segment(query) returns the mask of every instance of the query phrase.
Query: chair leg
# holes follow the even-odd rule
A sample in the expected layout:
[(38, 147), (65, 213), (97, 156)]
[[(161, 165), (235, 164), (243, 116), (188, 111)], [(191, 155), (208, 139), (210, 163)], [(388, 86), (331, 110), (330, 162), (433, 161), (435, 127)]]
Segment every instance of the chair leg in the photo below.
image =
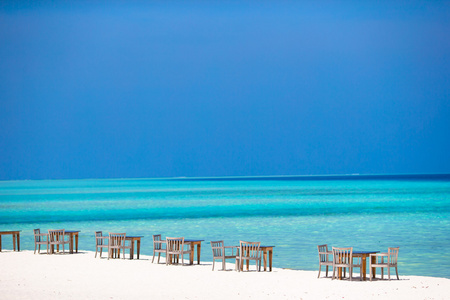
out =
[(335, 278), (335, 269), (336, 269), (334, 265), (333, 267), (332, 280), (336, 279)]
[(100, 259), (102, 256), (102, 249), (104, 248), (100, 248)]
[(328, 270), (329, 266), (327, 264), (326, 266), (326, 277), (328, 277)]
[(353, 267), (349, 267), (349, 276), (351, 282), (352, 280)]
[(397, 279), (398, 281), (399, 279), (398, 272), (397, 265), (395, 268)]
[[(157, 262), (159, 265), (160, 259), (160, 257), (161, 253), (158, 253), (158, 258)], [(167, 261), (167, 257), (166, 255), (166, 259)]]
[(155, 251), (153, 251), (153, 253), (152, 264), (154, 261), (155, 255)]
[(388, 272), (388, 279), (390, 282), (390, 267), (387, 268)]
[(98, 246), (97, 248), (96, 246), (95, 259), (97, 256)]
[(381, 279), (383, 279), (384, 275), (384, 269), (385, 268), (381, 267)]
[(321, 269), (321, 265), (319, 263), (319, 270), (318, 277), (316, 278), (320, 278)]

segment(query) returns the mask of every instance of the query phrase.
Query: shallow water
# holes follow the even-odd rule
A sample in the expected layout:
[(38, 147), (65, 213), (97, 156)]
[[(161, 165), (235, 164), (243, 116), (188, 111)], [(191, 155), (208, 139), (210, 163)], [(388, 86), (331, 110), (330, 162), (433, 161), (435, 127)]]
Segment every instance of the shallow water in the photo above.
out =
[[(318, 270), (317, 244), (325, 244), (338, 247), (353, 246), (355, 250), (376, 250), (387, 251), (388, 246), (399, 246), (399, 273), (405, 275), (424, 275), (450, 278), (450, 209), (450, 176), (446, 175), (423, 176), (348, 176), (326, 177), (286, 177), (218, 179), (166, 179), (72, 180), (38, 181), (0, 181), (0, 230), (21, 230), (21, 249), (34, 249), (32, 229), (37, 228), (44, 230), (60, 228), (81, 230), (79, 249), (95, 250), (94, 231), (101, 230), (105, 232), (125, 232), (129, 235), (143, 235), (141, 253), (152, 254), (151, 235), (160, 233), (164, 236), (183, 236), (194, 239), (204, 239), (202, 250), (202, 260), (208, 261), (212, 258), (209, 241), (223, 239), (227, 245), (236, 245), (241, 240), (260, 241), (266, 245), (275, 245), (273, 266), (309, 270)], [(3, 248), (12, 249), (12, 244), (9, 238), (3, 237)]]

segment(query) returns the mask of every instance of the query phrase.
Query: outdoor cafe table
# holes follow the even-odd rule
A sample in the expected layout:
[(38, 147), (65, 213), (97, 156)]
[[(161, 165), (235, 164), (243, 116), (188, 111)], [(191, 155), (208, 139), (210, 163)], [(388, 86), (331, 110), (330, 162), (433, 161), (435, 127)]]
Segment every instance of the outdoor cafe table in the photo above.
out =
[(81, 231), (77, 230), (67, 230), (66, 232), (65, 230), (65, 235), (68, 235), (70, 243), (69, 244), (69, 251), (72, 255), (74, 252), (74, 238), (75, 240), (75, 252), (78, 253), (78, 248), (79, 232)]
[[(381, 251), (353, 251), (353, 256), (356, 257), (361, 257), (362, 259), (362, 268), (360, 276), (362, 276), (364, 281), (366, 280), (366, 260), (370, 255), (371, 254), (379, 253)], [(375, 276), (375, 269), (377, 268), (372, 268), (373, 279)], [(376, 256), (372, 258), (372, 263), (375, 263)]]
[(144, 236), (126, 236), (126, 238), (124, 239), (131, 241), (130, 258), (131, 259), (133, 259), (134, 255), (134, 245), (136, 241), (136, 249), (137, 259), (139, 259), (140, 254), (140, 250), (141, 238)]
[[(79, 232), (81, 231), (77, 230), (66, 230), (65, 229), (64, 234), (69, 236), (69, 253), (72, 254), (74, 253), (74, 243), (75, 245), (75, 252), (78, 253), (78, 248)], [(54, 251), (54, 245), (51, 245), (51, 253), (55, 252)], [(57, 245), (57, 250), (59, 253), (59, 245)], [(74, 242), (75, 239), (75, 244)]]
[[(197, 253), (197, 264), (200, 264), (201, 245), (201, 242), (205, 240), (184, 239), (185, 244), (190, 244), (191, 255), (190, 253), (190, 265), (193, 265), (194, 257), (194, 253), (195, 247), (196, 245)], [(165, 240), (160, 241), (164, 243), (168, 242)], [(171, 257), (170, 259), (169, 257), (169, 261), (172, 261)]]
[(12, 235), (13, 241), (13, 251), (20, 251), (20, 232), (22, 231), (18, 230), (20, 231), (0, 231), (0, 251), (1, 253), (2, 245), (2, 236), (5, 235)]
[[(269, 268), (269, 272), (273, 271), (272, 270), (272, 266), (273, 248), (276, 246), (260, 246), (260, 249), (263, 254), (263, 257), (264, 271), (267, 271), (267, 256), (268, 258)], [(249, 268), (249, 260), (247, 260), (246, 265), (247, 271)], [(237, 246), (235, 247), (239, 249), (239, 246)], [(241, 271), (243, 267), (244, 266), (241, 266)]]
[[(361, 257), (361, 263), (362, 265), (360, 275), (365, 282), (366, 278), (366, 273), (367, 275), (366, 269), (366, 265), (367, 257), (369, 257), (371, 253), (372, 254), (378, 253), (381, 251), (353, 251), (352, 253), (353, 257)], [(339, 279), (342, 279), (342, 268), (338, 268)], [(374, 279), (375, 277), (375, 269), (377, 268), (372, 268), (373, 276)], [(372, 263), (375, 263), (375, 257), (372, 258)]]
[(193, 264), (194, 256), (194, 249), (196, 245), (197, 251), (197, 264), (200, 264), (201, 245), (201, 242), (205, 240), (197, 240), (189, 239), (185, 239), (184, 242), (190, 244), (191, 253), (190, 258), (190, 262), (191, 266)]

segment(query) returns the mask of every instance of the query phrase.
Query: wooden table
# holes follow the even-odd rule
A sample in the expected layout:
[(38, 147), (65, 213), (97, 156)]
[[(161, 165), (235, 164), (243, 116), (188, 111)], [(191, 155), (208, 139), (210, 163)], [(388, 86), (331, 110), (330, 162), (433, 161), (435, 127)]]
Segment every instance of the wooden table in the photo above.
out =
[[(193, 265), (194, 257), (194, 253), (195, 247), (196, 245), (197, 253), (197, 264), (200, 264), (201, 248), (201, 242), (205, 240), (197, 240), (189, 239), (185, 239), (184, 242), (185, 244), (189, 244), (190, 246), (191, 253), (190, 254), (190, 259), (189, 264), (192, 265)], [(172, 255), (168, 255), (170, 256), (165, 259), (168, 259), (171, 264), (172, 262)], [(162, 240), (161, 242), (166, 243), (166, 240)]]
[[(360, 276), (362, 276), (364, 281), (366, 280), (366, 260), (370, 255), (371, 254), (379, 253), (381, 251), (353, 251), (353, 257), (361, 257), (362, 259), (362, 263), (361, 272)], [(375, 277), (375, 272), (376, 268), (372, 268), (373, 276), (374, 279)], [(372, 258), (372, 263), (375, 263), (376, 256)]]
[[(268, 261), (269, 265), (269, 272), (273, 271), (272, 270), (272, 266), (273, 248), (276, 246), (260, 246), (260, 251), (262, 252), (263, 256), (264, 271), (267, 271), (267, 256), (269, 259)], [(249, 268), (249, 260), (247, 260), (246, 265), (247, 271)], [(235, 247), (238, 249), (241, 247), (237, 246)], [(240, 266), (241, 270), (243, 269), (243, 266)]]
[(126, 238), (124, 239), (131, 241), (130, 258), (131, 259), (133, 259), (134, 255), (134, 243), (136, 240), (136, 245), (137, 259), (139, 259), (140, 252), (140, 248), (141, 238), (144, 236), (126, 236)]
[(69, 236), (69, 253), (73, 254), (74, 252), (74, 238), (75, 240), (75, 252), (78, 253), (78, 248), (79, 232), (81, 231), (77, 230), (67, 230), (64, 234)]
[(0, 251), (1, 253), (2, 245), (2, 236), (11, 234), (13, 239), (13, 251), (20, 251), (20, 232), (22, 231), (18, 230), (20, 231), (0, 231)]
[(194, 255), (194, 246), (196, 246), (197, 250), (197, 264), (200, 264), (201, 245), (201, 242), (205, 240), (200, 240), (184, 239), (185, 243), (189, 243), (190, 245), (191, 252), (190, 259), (190, 265), (193, 265)]

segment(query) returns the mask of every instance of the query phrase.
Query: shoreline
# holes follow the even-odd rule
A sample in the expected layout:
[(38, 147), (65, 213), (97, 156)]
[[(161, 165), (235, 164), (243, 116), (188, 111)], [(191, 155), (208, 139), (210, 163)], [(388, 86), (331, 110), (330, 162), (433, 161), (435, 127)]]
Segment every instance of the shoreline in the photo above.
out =
[[(104, 251), (102, 258), (95, 258), (95, 252), (82, 250), (77, 254), (63, 254), (48, 255), (43, 253), (39, 255), (27, 250), (16, 252), (6, 250), (0, 254), (0, 265), (2, 269), (0, 276), (0, 294), (6, 299), (140, 299), (152, 297), (174, 299), (236, 299), (256, 298), (263, 299), (399, 299), (448, 299), (447, 293), (450, 288), (450, 279), (436, 277), (414, 276), (402, 276), (399, 269), (400, 280), (390, 280), (360, 281), (358, 276), (352, 281), (345, 280), (341, 281), (323, 277), (317, 278), (318, 271), (307, 271), (278, 268), (273, 268), (273, 272), (256, 272), (254, 264), (250, 264), (250, 272), (235, 272), (232, 260), (227, 261), (227, 271), (219, 271), (222, 263), (216, 262), (214, 271), (212, 271), (212, 262), (203, 262), (199, 265), (187, 266), (173, 265), (165, 266), (165, 258), (161, 257), (161, 264), (151, 263), (152, 256), (142, 255), (139, 260), (107, 259)], [(326, 276), (323, 268), (321, 276)]]

